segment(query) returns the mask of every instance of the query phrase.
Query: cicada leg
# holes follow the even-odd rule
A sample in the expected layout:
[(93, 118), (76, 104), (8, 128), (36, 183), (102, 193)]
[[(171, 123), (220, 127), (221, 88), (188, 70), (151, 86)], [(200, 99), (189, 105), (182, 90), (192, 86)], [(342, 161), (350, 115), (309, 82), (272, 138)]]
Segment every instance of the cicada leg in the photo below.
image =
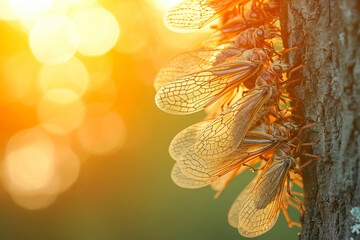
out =
[(292, 179), (293, 182), (301, 188), (303, 188), (303, 183), (301, 182), (297, 179)]
[(300, 204), (300, 209), (299, 209), (301, 213), (302, 216), (305, 211), (305, 208), (302, 202), (303, 201), (300, 201), (297, 197), (292, 194), (290, 187), (290, 174), (288, 177), (287, 192), (289, 195), (290, 196), (297, 202)]
[(250, 168), (252, 172), (254, 172), (259, 171), (264, 169), (266, 165), (263, 166), (258, 168), (255, 168), (250, 165), (246, 164), (241, 164), (244, 166)]
[(306, 38), (307, 38), (308, 34), (307, 32), (303, 38), (300, 43), (299, 43), (293, 47), (282, 50), (281, 53), (282, 55), (293, 50), (297, 48), (304, 43)]
[(301, 225), (302, 224), (298, 223), (291, 221), (291, 220), (287, 212), (287, 208), (283, 202), (281, 205), (281, 207), (282, 209), (285, 217), (288, 223), (290, 228), (293, 226), (301, 227)]

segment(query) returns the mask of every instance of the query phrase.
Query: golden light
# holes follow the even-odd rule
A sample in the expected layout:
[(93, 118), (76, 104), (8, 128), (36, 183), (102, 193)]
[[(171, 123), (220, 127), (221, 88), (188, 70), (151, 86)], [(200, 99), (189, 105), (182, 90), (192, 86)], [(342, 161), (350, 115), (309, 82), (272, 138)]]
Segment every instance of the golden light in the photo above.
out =
[(183, 1), (185, 0), (146, 0), (155, 7), (164, 12), (166, 11), (177, 4), (178, 3)]
[(74, 57), (65, 63), (57, 65), (43, 65), (40, 71), (39, 78), (39, 84), (41, 89), (43, 93), (56, 89), (65, 89), (70, 90), (75, 93), (79, 96), (83, 95), (87, 88), (89, 80), (89, 76), (86, 68), (84, 64), (77, 58)]
[(66, 15), (69, 9), (69, 5), (66, 1), (62, 0), (54, 0), (52, 7), (48, 10), (46, 14), (48, 15), (51, 14), (55, 14)]
[(93, 4), (97, 2), (97, 0), (65, 0), (65, 2), (71, 6), (75, 5), (80, 6), (92, 5)]
[(18, 190), (25, 191), (34, 191), (39, 190), (45, 187), (50, 182), (52, 177), (54, 173), (54, 159), (48, 155), (40, 149), (33, 147), (28, 147), (26, 148), (20, 149), (9, 154), (10, 155), (6, 158), (5, 167), (5, 171), (7, 172), (10, 183)]
[(99, 73), (94, 73), (90, 75), (90, 82), (88, 91), (84, 94), (84, 100), (88, 108), (86, 113), (89, 115), (95, 115), (103, 113), (110, 109), (116, 102), (118, 98), (118, 93), (117, 88), (114, 82), (107, 74)]
[(79, 35), (75, 26), (71, 20), (65, 16), (56, 14), (42, 17), (36, 23), (32, 29), (30, 33), (30, 47), (33, 53), (38, 60), (43, 63), (48, 64), (59, 64), (64, 63), (70, 59), (75, 53), (79, 45)]
[(78, 30), (80, 37), (79, 52), (86, 56), (98, 56), (106, 53), (115, 45), (120, 33), (120, 29), (116, 19), (110, 12), (105, 9), (101, 7), (87, 9), (77, 14), (73, 19), (76, 26)]
[(81, 58), (83, 63), (84, 63), (88, 70), (90, 74), (95, 73), (102, 73), (110, 75), (113, 73), (114, 67), (113, 57), (112, 54), (107, 54), (103, 55), (94, 57), (83, 57)]
[(77, 155), (72, 149), (67, 146), (58, 144), (56, 147), (55, 152), (56, 169), (58, 184), (57, 194), (65, 191), (74, 184), (74, 183), (77, 179), (79, 175), (81, 164), (79, 159)]
[(5, 186), (16, 203), (24, 207), (31, 209), (36, 209), (48, 206), (52, 202), (55, 200), (56, 196), (54, 196), (54, 177), (56, 177), (54, 155), (54, 146), (49, 136), (44, 132), (38, 128), (33, 128), (22, 131), (11, 138), (8, 143), (6, 149), (5, 157), (3, 165), (3, 173)]
[(16, 14), (15, 14), (11, 8), (8, 0), (0, 0), (0, 19), (5, 20), (16, 20), (17, 18)]
[(49, 132), (58, 135), (64, 135), (70, 132), (76, 128), (82, 123), (86, 110), (86, 109), (82, 101), (77, 94), (69, 90), (65, 89), (55, 89), (57, 90), (52, 90), (45, 94), (41, 100), (38, 107), (38, 116), (40, 121), (43, 125), (44, 129)]
[(31, 53), (27, 52), (19, 52), (6, 59), (2, 69), (2, 73), (3, 81), (1, 87), (3, 88), (7, 98), (11, 101), (18, 101), (24, 104), (29, 105), (33, 105), (37, 103), (39, 99), (38, 89), (37, 82), (37, 78), (38, 72), (40, 68), (40, 64), (36, 60)]
[(32, 210), (36, 210), (45, 208), (49, 206), (56, 200), (57, 196), (58, 195), (48, 194), (39, 193), (33, 194), (26, 194), (19, 192), (13, 191), (9, 191), (10, 194), (15, 203), (27, 209)]
[(80, 142), (85, 150), (92, 154), (98, 155), (112, 152), (121, 148), (124, 142), (125, 138), (125, 127), (121, 117), (118, 113), (114, 112), (109, 112), (107, 114), (90, 118), (86, 120), (83, 124), (78, 130), (77, 134)]
[(16, 15), (21, 19), (35, 19), (46, 13), (51, 7), (52, 6), (54, 1), (52, 0), (30, 0), (32, 1), (26, 0), (8, 0), (11, 8)]

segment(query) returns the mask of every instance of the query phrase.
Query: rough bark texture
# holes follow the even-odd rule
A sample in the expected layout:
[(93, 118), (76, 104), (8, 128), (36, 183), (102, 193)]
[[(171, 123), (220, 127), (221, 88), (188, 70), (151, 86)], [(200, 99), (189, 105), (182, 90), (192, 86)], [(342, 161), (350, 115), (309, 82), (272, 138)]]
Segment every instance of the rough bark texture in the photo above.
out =
[(356, 0), (281, 0), (281, 22), (282, 32), (286, 47), (291, 47), (302, 41), (303, 35), (308, 34), (305, 44), (288, 54), (287, 60), (295, 66), (307, 60), (304, 68), (296, 75), (303, 78), (302, 84), (299, 84), (291, 89), (293, 95), (301, 101), (302, 105), (298, 110), (302, 115), (315, 120), (319, 115), (319, 124), (305, 132), (304, 139), (311, 141), (321, 141), (317, 146), (313, 147), (313, 154), (324, 157), (303, 170), (304, 187), (307, 197), (305, 201), (306, 212), (301, 220), (303, 225), (300, 239), (360, 239), (360, 235), (352, 232), (352, 228), (357, 222), (350, 212), (355, 207), (360, 207), (360, 156), (360, 58), (360, 1)]

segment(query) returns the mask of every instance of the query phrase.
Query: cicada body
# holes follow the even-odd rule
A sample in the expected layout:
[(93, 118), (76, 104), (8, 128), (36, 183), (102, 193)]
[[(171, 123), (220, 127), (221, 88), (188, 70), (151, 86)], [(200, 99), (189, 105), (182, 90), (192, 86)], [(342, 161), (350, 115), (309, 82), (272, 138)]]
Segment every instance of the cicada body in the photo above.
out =
[(201, 186), (205, 186), (215, 181), (219, 183), (218, 188), (230, 179), (240, 171), (241, 166), (245, 165), (251, 165), (261, 160), (260, 156), (272, 153), (281, 143), (290, 139), (291, 135), (290, 130), (282, 125), (275, 123), (270, 124), (262, 123), (250, 130), (243, 141), (233, 153), (225, 157), (212, 159), (204, 159), (197, 156), (194, 152), (194, 145), (197, 138), (201, 132), (211, 121), (211, 119), (193, 125), (179, 133), (171, 142), (169, 150), (170, 154), (176, 161), (177, 168), (181, 170), (183, 178), (173, 177), (174, 182), (183, 181), (184, 177), (188, 178), (188, 183), (192, 179), (197, 183), (201, 182)]
[(204, 130), (196, 141), (195, 148), (196, 155), (205, 159), (212, 159), (226, 156), (232, 153), (239, 145), (249, 129), (256, 124), (259, 119), (267, 113), (272, 105), (277, 105), (279, 94), (279, 88), (278, 84), (283, 72), (288, 70), (289, 66), (278, 60), (262, 72), (256, 81), (256, 87), (253, 89), (245, 96), (233, 104), (212, 121)]
[[(276, 222), (280, 212), (280, 208), (283, 208), (285, 216), (288, 218), (284, 201), (285, 197), (285, 194), (290, 194), (290, 171), (296, 170), (296, 162), (293, 155), (294, 148), (288, 145), (284, 144), (284, 146), (279, 148), (275, 152), (272, 160), (266, 163), (264, 170), (243, 190), (233, 204), (228, 215), (228, 220), (231, 226), (236, 227), (241, 235), (247, 237), (256, 237), (270, 230)], [(287, 185), (289, 191), (283, 191)]]
[(161, 86), (177, 78), (206, 70), (222, 63), (228, 59), (237, 55), (241, 55), (244, 51), (248, 49), (270, 47), (266, 44), (266, 40), (274, 37), (280, 33), (277, 28), (271, 25), (265, 25), (257, 28), (251, 28), (242, 32), (232, 41), (213, 48), (202, 48), (182, 53), (171, 60), (168, 64), (161, 68), (156, 77), (154, 83), (155, 89), (159, 90)]
[(260, 71), (269, 60), (269, 51), (255, 48), (250, 50), (244, 51), (241, 55), (230, 58), (220, 64), (206, 70), (180, 77), (162, 86), (156, 94), (155, 99), (157, 106), (163, 111), (174, 114), (188, 114), (200, 111), (215, 102), (220, 98), (231, 91), (235, 88), (239, 87), (242, 83), (250, 78)]
[(217, 27), (217, 31), (215, 32), (202, 42), (202, 46), (206, 48), (213, 48), (217, 46), (232, 40), (242, 32), (250, 28), (257, 28), (265, 24), (272, 25), (272, 23), (276, 17), (279, 10), (279, 5), (266, 3), (261, 7), (257, 7), (249, 9), (244, 10), (243, 14), (239, 14), (233, 17), (221, 25)]

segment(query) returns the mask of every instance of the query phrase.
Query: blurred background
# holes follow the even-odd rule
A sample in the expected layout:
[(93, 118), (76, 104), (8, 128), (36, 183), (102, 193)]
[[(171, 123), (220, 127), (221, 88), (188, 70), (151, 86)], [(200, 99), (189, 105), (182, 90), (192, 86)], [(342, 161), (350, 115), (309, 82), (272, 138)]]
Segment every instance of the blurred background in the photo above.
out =
[[(22, 239), (55, 240), (172, 239), (243, 239), (227, 222), (227, 213), (234, 199), (251, 179), (252, 173), (248, 172), (236, 178), (217, 200), (213, 199), (214, 193), (209, 187), (197, 190), (180, 189), (169, 178), (173, 162), (168, 153), (168, 146), (172, 138), (181, 130), (203, 118), (203, 113), (187, 116), (173, 116), (159, 111), (154, 102), (153, 80), (159, 68), (177, 54), (193, 48), (209, 34), (209, 29), (189, 34), (172, 33), (163, 26), (162, 17), (165, 11), (180, 0), (0, 0), (0, 131), (1, 175), (0, 200), (0, 239), (13, 240)], [(298, 228), (288, 229), (284, 216), (280, 215), (279, 220), (273, 229), (258, 239), (297, 239)], [(290, 216), (298, 222), (299, 215), (294, 209), (290, 209)]]

